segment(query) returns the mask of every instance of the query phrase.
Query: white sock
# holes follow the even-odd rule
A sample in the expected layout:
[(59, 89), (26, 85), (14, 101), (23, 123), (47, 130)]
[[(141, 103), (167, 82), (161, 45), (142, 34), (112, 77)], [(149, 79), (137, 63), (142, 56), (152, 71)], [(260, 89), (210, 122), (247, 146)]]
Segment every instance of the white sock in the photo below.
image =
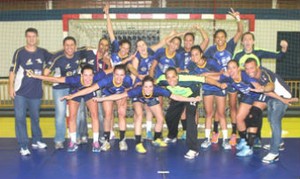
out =
[(152, 131), (152, 121), (146, 121), (146, 129), (147, 133), (148, 131)]
[(205, 136), (207, 139), (211, 139), (210, 138), (211, 129), (205, 129)]
[(71, 132), (73, 133), (69, 133), (70, 137), (72, 143), (76, 143), (76, 132)]
[(223, 137), (223, 141), (224, 140), (228, 139), (228, 130), (226, 129), (224, 130), (222, 130)]
[(97, 132), (95, 133), (93, 133), (93, 143), (96, 142), (98, 142), (99, 138), (99, 133)]

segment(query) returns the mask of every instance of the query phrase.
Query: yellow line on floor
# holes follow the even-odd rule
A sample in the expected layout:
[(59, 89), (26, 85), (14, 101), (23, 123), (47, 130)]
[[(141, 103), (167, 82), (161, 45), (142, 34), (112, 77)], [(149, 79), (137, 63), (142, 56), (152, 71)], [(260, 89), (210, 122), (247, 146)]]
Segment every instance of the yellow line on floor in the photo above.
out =
[[(288, 117), (290, 118), (284, 118), (283, 121), (283, 131), (282, 133), (283, 137), (294, 138), (299, 138), (300, 136), (300, 118), (292, 118)], [(2, 138), (14, 138), (15, 136), (15, 122), (14, 118), (8, 117), (1, 117), (0, 120), (0, 127), (1, 125), (0, 136)], [(42, 128), (43, 137), (48, 138), (53, 138), (55, 133), (54, 118), (46, 118), (44, 117), (40, 119), (41, 128)], [(267, 138), (271, 136), (271, 132), (269, 123), (265, 117), (263, 124), (262, 135), (262, 137), (267, 137)], [(134, 137), (133, 130), (134, 129), (128, 129), (128, 131), (126, 134), (127, 137), (130, 138)], [(204, 138), (204, 130), (201, 126), (199, 129), (199, 133), (198, 133), (200, 138)], [(28, 118), (27, 120), (28, 134), (31, 135), (30, 125), (30, 121)], [(128, 119), (128, 123), (132, 125), (132, 119)], [(200, 124), (204, 123), (204, 119), (200, 119)], [(164, 136), (166, 136), (167, 129), (164, 129)], [(89, 131), (89, 136), (92, 136), (91, 132), (91, 128)], [(179, 136), (181, 135), (181, 131), (180, 130)], [(116, 132), (119, 129), (115, 129)]]

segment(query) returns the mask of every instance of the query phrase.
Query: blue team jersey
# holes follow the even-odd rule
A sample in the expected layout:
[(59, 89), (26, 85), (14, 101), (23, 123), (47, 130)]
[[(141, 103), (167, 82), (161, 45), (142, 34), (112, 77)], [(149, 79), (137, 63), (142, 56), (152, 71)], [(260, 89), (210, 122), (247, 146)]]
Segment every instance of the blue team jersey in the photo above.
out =
[(147, 51), (148, 52), (148, 56), (146, 57), (142, 57), (140, 53), (138, 52), (136, 55), (137, 60), (138, 58), (138, 63), (139, 61), (137, 72), (138, 70), (138, 74), (143, 75), (148, 75), (149, 73), (150, 68), (153, 61), (153, 58), (150, 57), (154, 54), (154, 51), (150, 48), (148, 48)]
[[(48, 65), (49, 70), (54, 72), (54, 76), (57, 77), (63, 77), (72, 76), (80, 73), (80, 64), (82, 57), (83, 51), (80, 50), (75, 52), (73, 57), (71, 58), (67, 58), (64, 52), (62, 51), (55, 54), (52, 59), (52, 63), (49, 67)], [(62, 84), (53, 84), (53, 89), (64, 89), (69, 88), (69, 85), (61, 83)]]
[(238, 62), (240, 67), (243, 68), (244, 68), (244, 64), (245, 62), (248, 58), (252, 58), (256, 59), (258, 65), (262, 64), (261, 63), (262, 58), (280, 59), (284, 58), (285, 54), (284, 52), (272, 52), (260, 49), (255, 48), (251, 53), (246, 53), (244, 50), (239, 52), (234, 55), (233, 59), (237, 61)]
[[(188, 67), (189, 73), (189, 74), (194, 75), (198, 75), (203, 73), (212, 72), (219, 72), (223, 69), (222, 68), (214, 59), (207, 59), (207, 61), (203, 68), (198, 66), (194, 63), (190, 63)], [(203, 90), (212, 91), (218, 91), (222, 90), (222, 89), (215, 86), (204, 83), (202, 86)]]
[(113, 74), (108, 74), (105, 78), (97, 82), (98, 86), (102, 89), (102, 95), (105, 96), (110, 96), (108, 95), (123, 93), (124, 91), (132, 86), (132, 78), (131, 80), (130, 76), (126, 75), (124, 79), (122, 84), (118, 86), (115, 86), (113, 82)]
[(260, 93), (251, 92), (250, 90), (251, 88), (254, 89), (254, 85), (253, 87), (252, 82), (256, 82), (258, 81), (248, 76), (245, 72), (246, 71), (241, 71), (241, 81), (236, 82), (230, 77), (224, 76), (226, 75), (221, 75), (220, 78), (220, 82), (225, 82), (229, 85), (233, 87), (241, 93), (241, 94), (249, 96), (253, 98), (257, 98), (260, 94)]
[(232, 59), (236, 45), (236, 43), (234, 43), (234, 39), (232, 38), (227, 42), (226, 47), (223, 51), (220, 51), (218, 50), (216, 45), (214, 45), (208, 48), (204, 55), (205, 55), (206, 59), (207, 58), (215, 59), (218, 63), (218, 64), (222, 66), (222, 69), (226, 71), (227, 69), (227, 63)]
[(161, 96), (165, 97), (169, 97), (171, 96), (171, 92), (168, 90), (158, 86), (154, 86), (153, 93), (152, 92), (151, 96), (145, 96), (143, 93), (142, 87), (140, 86), (139, 86), (132, 89), (127, 92), (129, 98), (137, 98), (136, 102), (137, 101), (142, 102), (140, 103), (151, 104), (153, 100), (154, 101), (156, 102), (157, 101), (157, 97)]
[[(119, 47), (119, 42), (116, 40), (114, 40), (111, 45), (112, 45), (111, 61), (112, 66), (114, 66), (118, 65), (122, 63), (122, 59), (123, 60), (129, 56), (124, 57), (120, 57), (118, 54), (119, 50), (120, 50)], [(128, 63), (127, 61), (126, 65)]]
[(152, 57), (154, 59), (158, 62), (158, 65), (156, 66), (155, 73), (155, 78), (157, 78), (161, 75), (165, 73), (165, 72), (169, 67), (173, 67), (175, 68), (179, 67), (179, 61), (180, 59), (178, 54), (176, 53), (172, 56), (168, 56), (165, 48), (159, 48)]
[(179, 65), (180, 69), (184, 69), (183, 70), (187, 69), (188, 66), (191, 62), (191, 52), (187, 52), (183, 49), (178, 52), (178, 53), (180, 61), (179, 60)]
[(258, 83), (259, 83), (264, 86), (265, 85), (270, 82), (274, 83), (274, 92), (278, 95), (285, 98), (290, 98), (292, 97), (290, 88), (284, 81), (280, 76), (267, 69), (263, 67), (261, 67), (261, 76), (259, 80), (258, 78)]
[(31, 78), (26, 75), (26, 70), (31, 70), (34, 74), (38, 75), (42, 75), (42, 73), (43, 69), (46, 64), (50, 64), (50, 60), (52, 56), (53, 55), (46, 50), (38, 47), (35, 52), (30, 52), (25, 49), (25, 47), (21, 47), (15, 51), (12, 61), (12, 65), (9, 70), (15, 74), (15, 76), (14, 89), (17, 95), (23, 96), (29, 98), (42, 98), (42, 81), (38, 79)]
[(103, 59), (99, 58), (97, 54), (97, 50), (85, 50), (83, 56), (83, 58), (80, 63), (81, 65), (82, 66), (86, 64), (87, 64), (93, 67), (93, 69), (95, 73), (99, 71), (108, 69), (109, 66), (105, 63), (104, 64)]

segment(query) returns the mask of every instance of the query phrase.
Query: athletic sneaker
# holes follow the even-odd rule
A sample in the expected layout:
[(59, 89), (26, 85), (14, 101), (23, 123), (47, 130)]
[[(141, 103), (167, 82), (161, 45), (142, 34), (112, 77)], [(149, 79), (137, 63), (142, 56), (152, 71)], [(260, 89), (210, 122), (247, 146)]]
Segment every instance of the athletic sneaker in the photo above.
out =
[(262, 160), (262, 162), (267, 163), (272, 163), (279, 160), (279, 154), (268, 153)]
[(238, 150), (242, 150), (247, 144), (246, 140), (242, 138), (242, 140), (241, 138), (239, 142), (236, 146), (237, 151)]
[(253, 154), (253, 150), (247, 145), (243, 147), (241, 151), (239, 151), (236, 155), (240, 157), (252, 156), (251, 155)]
[(187, 159), (192, 159), (196, 158), (199, 154), (200, 153), (193, 150), (190, 150), (183, 156)]
[(163, 147), (167, 147), (167, 143), (165, 143), (162, 139), (158, 138), (154, 141), (152, 141), (152, 143), (154, 146)]
[(32, 144), (32, 148), (35, 149), (46, 149), (47, 147), (47, 145), (46, 144), (39, 141), (36, 142), (38, 143), (33, 144), (35, 143)]
[(166, 137), (168, 138), (165, 138), (164, 142), (168, 144), (171, 143), (176, 143), (177, 142), (177, 138), (173, 138), (173, 139)]
[(82, 136), (84, 137), (81, 137), (81, 139), (77, 139), (77, 143), (76, 141), (77, 145), (86, 144), (88, 143), (88, 138), (86, 136)]
[[(285, 147), (284, 142), (281, 142), (279, 146), (279, 151), (281, 151), (285, 150)], [(263, 149), (270, 150), (271, 147), (270, 144), (267, 144), (262, 147), (265, 148)]]
[(70, 152), (74, 152), (78, 150), (78, 146), (77, 143), (72, 143), (74, 142), (70, 141), (69, 144), (67, 151)]
[(262, 147), (262, 143), (260, 138), (256, 137), (254, 141), (254, 143), (253, 147), (256, 148), (261, 148)]
[(107, 141), (106, 141), (102, 144), (101, 149), (101, 151), (108, 151), (110, 148), (111, 147), (109, 142)]
[(230, 150), (231, 149), (231, 145), (229, 143), (229, 139), (225, 139), (224, 141), (223, 139), (222, 147), (226, 150)]
[(211, 142), (207, 137), (201, 144), (201, 148), (205, 148), (205, 149), (211, 146)]
[(55, 149), (57, 150), (65, 148), (64, 147), (63, 142), (55, 142)]
[(183, 140), (186, 140), (186, 131), (183, 131), (183, 135), (182, 133), (181, 138)]
[(142, 143), (138, 143), (140, 144), (137, 144), (135, 148), (137, 152), (143, 154), (147, 152)]
[(20, 154), (23, 156), (29, 156), (31, 154), (28, 148), (21, 148), (20, 150)]
[(211, 143), (217, 144), (219, 139), (219, 133), (217, 133), (213, 132), (212, 136)]
[(236, 146), (237, 142), (237, 138), (236, 134), (232, 134), (230, 138), (229, 143), (231, 146)]
[(94, 142), (93, 145), (92, 152), (93, 152), (97, 153), (101, 151), (100, 145), (98, 141), (96, 142)]
[(119, 147), (120, 151), (127, 151), (128, 149), (127, 142), (126, 144), (125, 138), (119, 142)]
[(151, 131), (147, 131), (146, 135), (146, 139), (151, 140), (153, 140), (153, 136)]

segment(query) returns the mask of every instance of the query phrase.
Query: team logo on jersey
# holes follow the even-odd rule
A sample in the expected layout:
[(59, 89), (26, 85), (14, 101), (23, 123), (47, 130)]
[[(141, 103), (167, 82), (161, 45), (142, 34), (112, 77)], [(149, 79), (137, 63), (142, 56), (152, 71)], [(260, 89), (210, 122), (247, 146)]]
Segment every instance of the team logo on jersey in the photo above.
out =
[(171, 61), (168, 59), (166, 59), (165, 62), (168, 63)]
[(72, 71), (68, 71), (66, 74), (66, 76), (72, 76), (73, 74), (73, 72)]
[(39, 58), (37, 60), (36, 58), (36, 62), (39, 64), (42, 64), (43, 63), (41, 59)]
[(94, 65), (94, 61), (96, 60), (92, 59), (94, 60), (89, 60), (88, 63), (90, 65)]
[(26, 63), (27, 66), (34, 64), (32, 63), (32, 59), (28, 59)]
[(79, 60), (76, 60), (75, 63), (78, 64), (79, 64)]
[(65, 68), (66, 69), (70, 69), (71, 67), (72, 66), (68, 63)]
[(146, 72), (147, 71), (147, 67), (142, 67), (141, 70), (142, 72)]

